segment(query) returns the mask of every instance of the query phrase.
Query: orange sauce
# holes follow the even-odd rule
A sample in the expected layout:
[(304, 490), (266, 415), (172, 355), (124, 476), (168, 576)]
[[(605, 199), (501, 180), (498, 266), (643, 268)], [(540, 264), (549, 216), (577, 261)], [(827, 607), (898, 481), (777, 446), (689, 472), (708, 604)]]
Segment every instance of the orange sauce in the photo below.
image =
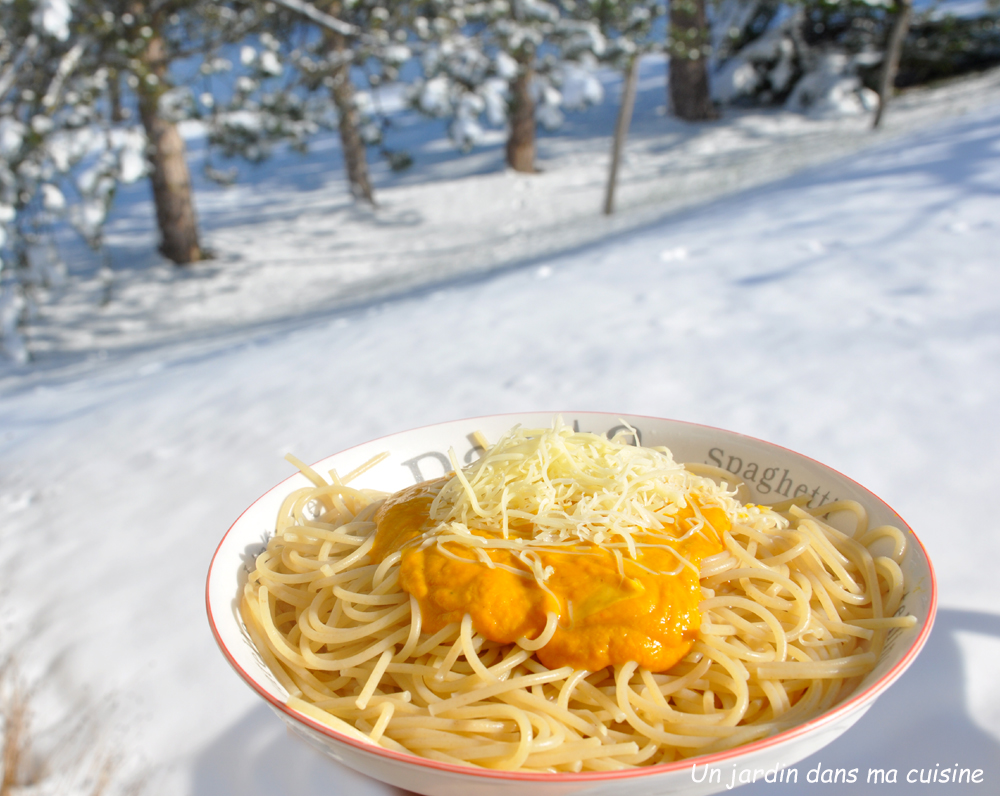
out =
[[(697, 568), (703, 558), (722, 551), (721, 534), (731, 527), (721, 507), (697, 506), (706, 523), (699, 532), (686, 533), (695, 520), (695, 508), (689, 504), (674, 515), (675, 528), (668, 531), (637, 531), (632, 534), (638, 544), (656, 544), (662, 547), (638, 549), (636, 562), (622, 549), (622, 564), (608, 548), (582, 543), (558, 552), (535, 550), (542, 568), (552, 568), (543, 589), (513, 550), (486, 550), (495, 567), (485, 564), (469, 547), (450, 542), (425, 546), (406, 544), (434, 526), (429, 517), (430, 504), (446, 482), (442, 480), (415, 485), (388, 498), (376, 514), (377, 530), (371, 554), (375, 563), (401, 548), (400, 586), (419, 601), (424, 632), (434, 632), (470, 613), (474, 629), (488, 640), (509, 644), (521, 637), (536, 638), (544, 631), (549, 611), (560, 617), (554, 636), (535, 654), (548, 668), (571, 667), (590, 671), (634, 661), (654, 672), (669, 669), (687, 653), (699, 630), (701, 594), (697, 572), (681, 564), (681, 556)], [(511, 537), (530, 537), (531, 527), (512, 529)], [(475, 530), (474, 534), (492, 539), (498, 535)]]

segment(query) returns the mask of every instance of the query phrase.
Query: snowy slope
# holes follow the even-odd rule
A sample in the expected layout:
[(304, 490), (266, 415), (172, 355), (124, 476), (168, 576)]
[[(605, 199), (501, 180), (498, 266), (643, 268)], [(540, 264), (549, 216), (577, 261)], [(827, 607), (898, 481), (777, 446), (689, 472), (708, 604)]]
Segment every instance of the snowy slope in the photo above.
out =
[[(204, 615), (202, 585), (214, 547), (240, 510), (286, 474), (285, 451), (310, 461), (374, 436), (441, 420), (502, 411), (586, 409), (667, 416), (729, 428), (799, 450), (859, 480), (910, 520), (938, 568), (943, 610), (926, 654), (850, 734), (807, 764), (851, 768), (974, 765), (994, 784), (1000, 775), (1000, 695), (994, 665), (1000, 650), (1000, 587), (989, 563), (1000, 559), (1000, 522), (991, 500), (1000, 470), (1000, 269), (1000, 104), (995, 100), (974, 113), (812, 170), (749, 190), (636, 230), (488, 277), (441, 283), (437, 288), (278, 326), (248, 324), (206, 345), (192, 338), (144, 349), (74, 376), (8, 382), (0, 417), (0, 657), (13, 653), (35, 690), (33, 705), (41, 750), (83, 723), (91, 750), (116, 752), (112, 794), (135, 782), (145, 794), (380, 794), (388, 791), (301, 748), (230, 670), (214, 646)], [(73, 787), (50, 777), (38, 792), (73, 793)], [(852, 793), (883, 793), (861, 781)]]
[(905, 92), (891, 105), (883, 131), (870, 132), (870, 115), (812, 119), (790, 111), (728, 110), (719, 123), (692, 125), (664, 115), (665, 65), (661, 57), (645, 58), (636, 111), (621, 170), (615, 217), (600, 215), (621, 80), (607, 72), (604, 104), (569, 116), (566, 127), (539, 140), (541, 174), (527, 176), (503, 169), (503, 133), (495, 130), (484, 145), (463, 157), (442, 136), (439, 126), (396, 109), (386, 142), (413, 154), (414, 167), (398, 175), (379, 161), (373, 163), (379, 209), (373, 211), (355, 206), (345, 189), (338, 142), (330, 135), (317, 141), (307, 156), (286, 152), (259, 166), (246, 167), (237, 183), (225, 189), (204, 180), (205, 143), (197, 127), (188, 128), (197, 207), (208, 244), (218, 258), (181, 270), (158, 258), (148, 186), (143, 182), (122, 188), (105, 233), (115, 275), (109, 294), (91, 256), (70, 238), (62, 246), (71, 270), (66, 283), (44, 298), (27, 336), (37, 361), (26, 369), (0, 359), (0, 388), (62, 370), (86, 371), (104, 361), (167, 342), (237, 335), (263, 322), (282, 324), (290, 318), (316, 316), (374, 297), (390, 297), (466, 274), (481, 274), (623, 232), (737, 190), (763, 184), (1000, 99), (1000, 70), (945, 85)]

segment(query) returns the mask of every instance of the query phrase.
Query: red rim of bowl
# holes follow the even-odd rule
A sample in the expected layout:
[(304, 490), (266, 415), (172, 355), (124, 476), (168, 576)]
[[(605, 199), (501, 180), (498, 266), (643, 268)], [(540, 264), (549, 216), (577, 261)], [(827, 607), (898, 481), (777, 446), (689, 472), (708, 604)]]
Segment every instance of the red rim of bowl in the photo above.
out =
[(927, 565), (930, 581), (930, 599), (927, 618), (919, 634), (897, 663), (872, 685), (840, 704), (816, 717), (783, 732), (716, 753), (621, 771), (540, 773), (505, 771), (444, 763), (415, 755), (402, 753), (349, 737), (291, 708), (271, 695), (236, 661), (223, 640), (216, 624), (210, 597), (210, 587), (217, 557), (230, 532), (250, 510), (268, 494), (296, 476), (292, 475), (265, 492), (234, 521), (217, 547), (209, 567), (206, 589), (206, 608), (213, 635), (227, 661), (253, 690), (278, 710), (297, 722), (363, 753), (440, 772), (500, 780), (542, 782), (596, 782), (627, 779), (681, 771), (694, 765), (710, 766), (791, 741), (818, 728), (837, 721), (875, 699), (903, 674), (926, 643), (935, 621), (937, 606), (937, 581), (931, 561), (924, 546), (912, 529), (887, 503), (862, 485), (831, 467), (796, 451), (747, 435), (701, 424), (642, 415), (587, 411), (583, 412), (521, 412), (475, 417), (418, 427), (382, 436), (331, 455), (336, 456), (383, 439), (454, 422), (472, 422), (478, 419), (531, 414), (612, 416), (622, 416), (672, 422), (733, 435), (801, 457), (840, 476), (880, 503), (900, 520), (920, 549)]

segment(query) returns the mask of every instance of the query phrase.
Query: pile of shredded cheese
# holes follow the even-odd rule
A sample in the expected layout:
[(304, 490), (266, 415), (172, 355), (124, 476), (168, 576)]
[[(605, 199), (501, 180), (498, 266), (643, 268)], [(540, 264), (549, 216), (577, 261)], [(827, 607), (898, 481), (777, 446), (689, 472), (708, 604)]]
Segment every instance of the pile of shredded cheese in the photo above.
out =
[[(597, 434), (577, 431), (557, 418), (550, 429), (513, 428), (469, 468), (458, 469), (431, 504), (430, 516), (437, 526), (425, 535), (424, 544), (445, 539), (477, 548), (504, 548), (523, 551), (517, 556), (533, 570), (532, 549), (564, 549), (583, 544), (598, 545), (637, 558), (637, 551), (648, 544), (636, 540), (636, 535), (662, 534), (676, 541), (700, 530), (703, 518), (692, 527), (680, 527), (673, 518), (682, 508), (712, 505), (723, 509), (731, 519), (744, 520), (761, 509), (740, 504), (730, 492), (709, 478), (694, 474), (675, 461), (667, 447), (647, 448), (624, 443), (621, 436), (637, 436), (632, 428), (611, 439)], [(535, 571), (536, 581), (545, 582), (548, 572)]]

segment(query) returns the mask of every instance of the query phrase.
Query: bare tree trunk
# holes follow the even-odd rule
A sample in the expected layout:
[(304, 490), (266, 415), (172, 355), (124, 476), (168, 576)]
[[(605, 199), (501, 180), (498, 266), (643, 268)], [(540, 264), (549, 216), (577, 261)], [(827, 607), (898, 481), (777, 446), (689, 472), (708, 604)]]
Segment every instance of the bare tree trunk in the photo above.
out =
[(688, 121), (701, 121), (717, 119), (718, 114), (710, 98), (707, 61), (708, 28), (704, 0), (673, 0), (670, 4), (670, 54), (668, 90), (670, 107), (674, 115)]
[(374, 206), (376, 204), (369, 176), (365, 145), (359, 129), (359, 116), (355, 103), (355, 91), (349, 75), (349, 63), (337, 69), (333, 75), (334, 83), (331, 89), (331, 94), (338, 111), (338, 126), (346, 172), (352, 195), (358, 200), (364, 201)]
[[(355, 100), (355, 90), (350, 75), (351, 62), (346, 58), (348, 43), (342, 34), (327, 29), (324, 33), (328, 50), (342, 61), (332, 72), (331, 96), (338, 112), (338, 125), (346, 173), (350, 190), (355, 199), (376, 206), (374, 194), (369, 175), (365, 145), (360, 132), (360, 120)], [(336, 17), (341, 13), (341, 5), (339, 1), (328, 4), (326, 12)]]
[(108, 75), (108, 85), (110, 110), (109, 115), (112, 123), (117, 123), (125, 120), (125, 115), (121, 99), (121, 78), (117, 69), (110, 69)]
[(506, 146), (506, 161), (509, 167), (516, 171), (524, 173), (535, 173), (536, 135), (535, 104), (531, 92), (531, 83), (533, 76), (533, 54), (523, 54), (518, 57), (518, 72), (511, 82), (509, 106), (510, 129)]
[(898, 0), (899, 7), (891, 28), (879, 80), (879, 102), (872, 126), (874, 130), (879, 127), (886, 107), (892, 94), (904, 42), (910, 26), (912, 15), (912, 0)]
[(609, 173), (604, 206), (604, 215), (612, 215), (614, 207), (614, 197), (621, 154), (630, 124), (633, 112), (638, 80), (640, 59), (637, 53), (631, 57), (628, 69), (614, 135)]
[(201, 260), (204, 256), (199, 243), (197, 220), (194, 209), (190, 176), (186, 160), (185, 144), (176, 125), (161, 115), (159, 105), (167, 69), (166, 49), (162, 37), (154, 36), (147, 47), (145, 62), (148, 71), (155, 79), (154, 83), (141, 79), (137, 91), (140, 115), (148, 141), (147, 153), (152, 171), (150, 177), (161, 239), (160, 250), (163, 255), (177, 264), (187, 264)]

